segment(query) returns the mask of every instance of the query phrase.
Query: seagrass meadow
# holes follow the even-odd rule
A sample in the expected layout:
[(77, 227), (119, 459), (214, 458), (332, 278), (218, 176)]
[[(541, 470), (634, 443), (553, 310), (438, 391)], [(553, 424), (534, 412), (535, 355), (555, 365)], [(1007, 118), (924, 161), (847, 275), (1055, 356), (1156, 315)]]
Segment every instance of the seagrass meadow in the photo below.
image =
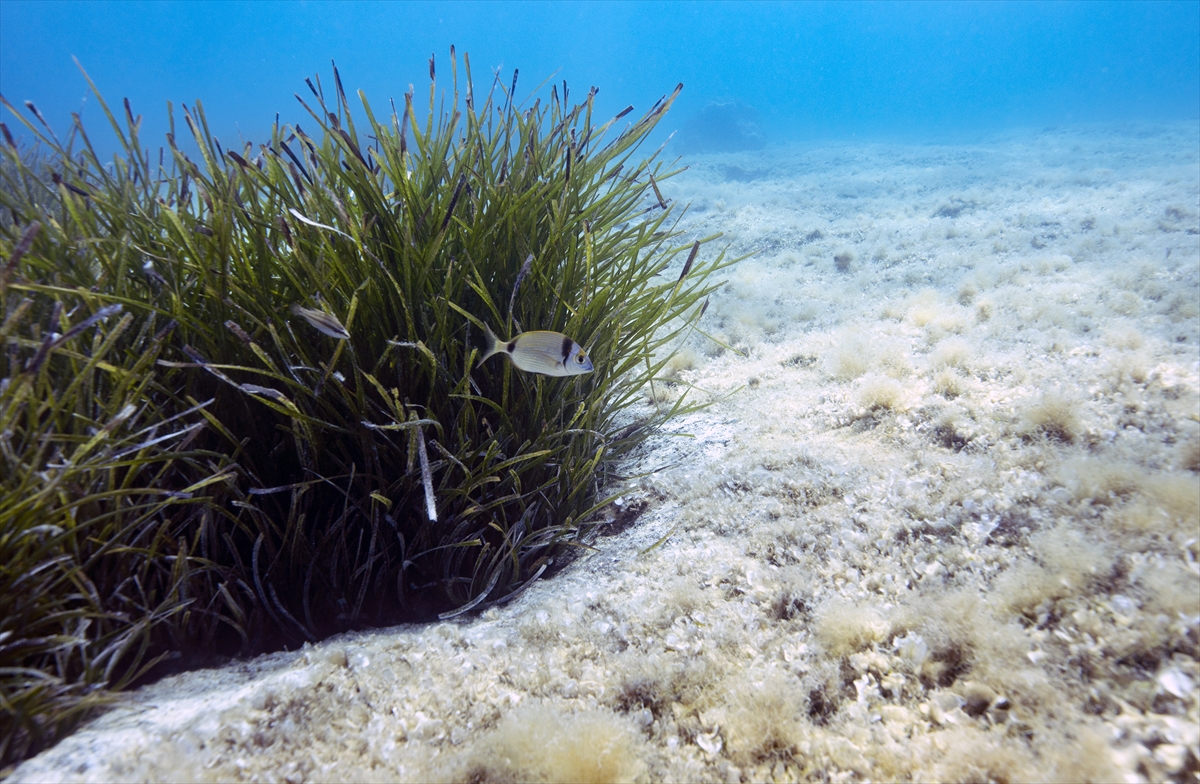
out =
[[(3, 105), (38, 141), (19, 146), (5, 125), (0, 186), (0, 741), (0, 765), (9, 766), (59, 739), (117, 691), (161, 672), (314, 641), (338, 632), (448, 615), (501, 603), (583, 546), (606, 504), (613, 464), (672, 416), (690, 409), (686, 397), (639, 418), (631, 413), (645, 386), (664, 376), (672, 350), (695, 328), (726, 255), (680, 239), (679, 215), (657, 185), (678, 172), (642, 144), (678, 94), (678, 88), (634, 122), (593, 118), (594, 89), (574, 104), (565, 82), (520, 103), (516, 75), (476, 95), (468, 58), (451, 53), (449, 84), (440, 84), (431, 58), (427, 108), (411, 91), (379, 117), (361, 93), (354, 114), (335, 67), (331, 84), (308, 80), (303, 104), (313, 124), (275, 125), (268, 143), (230, 149), (210, 134), (200, 102), (173, 112), (164, 147), (147, 146), (131, 106), (115, 114), (95, 91), (124, 152), (102, 161), (79, 120), (60, 138), (33, 105)], [(561, 331), (589, 350), (596, 372), (567, 379), (525, 374), (501, 359), (478, 365), (485, 326), (503, 337), (534, 328)], [(176, 133), (194, 140), (198, 161), (181, 149)]]

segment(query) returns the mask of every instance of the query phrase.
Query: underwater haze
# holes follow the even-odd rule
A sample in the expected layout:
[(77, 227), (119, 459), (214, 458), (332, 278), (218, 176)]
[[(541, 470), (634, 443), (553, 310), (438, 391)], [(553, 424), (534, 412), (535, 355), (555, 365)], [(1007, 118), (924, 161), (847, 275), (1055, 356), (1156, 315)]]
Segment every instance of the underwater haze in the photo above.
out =
[(681, 81), (686, 87), (664, 129), (673, 130), (714, 102), (728, 104), (755, 123), (760, 143), (776, 144), (802, 139), (963, 139), (1004, 128), (1075, 123), (1184, 120), (1200, 117), (1200, 4), (1195, 2), (1105, 3), (663, 3), (109, 2), (3, 1), (0, 5), (0, 93), (14, 105), (31, 100), (59, 133), (69, 128), (71, 112), (78, 112), (101, 149), (116, 149), (106, 137), (104, 116), (71, 58), (78, 59), (111, 105), (126, 97), (146, 120), (142, 139), (157, 146), (167, 128), (166, 105), (202, 101), (217, 138), (265, 142), (277, 112), (284, 122), (308, 119), (292, 94), (306, 91), (303, 78), (328, 74), (335, 60), (350, 91), (362, 89), (375, 105), (401, 96), (411, 83), (423, 88), (431, 53), (447, 68), (450, 45), (470, 54), (477, 85), (520, 68), (523, 97), (550, 76), (577, 90), (598, 86), (601, 116), (632, 104), (641, 112)]
[[(163, 368), (206, 368), (262, 404), (293, 400), (372, 431), (409, 427), (404, 485), (353, 483), (392, 475), (378, 456), (306, 437), (246, 459), (246, 496), (214, 495), (268, 534), (223, 534), (238, 568), (207, 579), (208, 628), (268, 640), (270, 601), (309, 641), (174, 675), (126, 689), (111, 709), (6, 770), (0, 709), (0, 779), (16, 782), (200, 781), (1019, 782), (1200, 782), (1200, 2), (906, 3), (64, 3), (0, 0), (0, 91), (17, 112), (31, 99), (62, 138), (77, 111), (100, 150), (116, 150), (76, 58), (114, 109), (128, 96), (148, 146), (164, 144), (168, 107), (202, 100), (211, 130), (230, 151), (154, 185), (86, 172), (38, 202), (14, 188), (0, 219), (0, 369), (68, 340), (23, 314), (36, 294), (64, 325), (103, 298), (168, 314), (206, 341), (195, 312), (214, 315), (213, 352), (163, 343)], [(317, 125), (292, 94), (313, 103), (306, 80), (363, 92), (381, 119), (411, 88), (424, 108), (432, 54), (440, 91), (468, 52), (477, 96), (521, 71), (516, 103), (542, 110), (518, 145), (513, 101), (480, 102), (490, 159), (471, 137), (414, 155), (385, 133), (365, 159), (351, 137)], [(521, 364), (477, 368), (464, 353), (469, 287), (525, 324), (588, 348), (595, 372), (566, 381), (522, 376)], [(536, 401), (538, 422), (565, 421), (573, 455), (609, 471), (575, 559), (541, 560), (542, 511), (566, 514), (583, 483), (532, 435), (515, 458), (482, 414), (516, 421), (518, 400)], [(481, 545), (495, 579), (444, 572), (460, 608), (433, 621), (383, 628), (350, 627), (343, 595), (381, 606), (439, 585), (415, 559)], [(397, 531), (397, 550), (351, 550), (347, 511), (306, 551), (307, 511), (372, 509), (371, 549), (381, 509), (417, 509), (421, 530), (461, 532), (485, 520), (507, 543), (494, 551), (483, 536), (437, 547)], [(447, 396), (476, 402), (487, 437), (428, 465), (423, 431)], [(415, 346), (438, 367), (463, 367), (476, 394), (408, 396), (422, 376), (384, 362)], [(653, 280), (674, 318), (643, 343), (626, 338), (646, 300), (623, 280)], [(277, 117), (309, 133), (285, 159), (264, 148), (259, 169), (232, 151), (240, 140), (267, 143)], [(595, 128), (633, 104), (621, 141), (557, 123), (596, 86)], [(393, 376), (396, 426), (341, 402)], [(165, 576), (218, 540), (206, 506), (201, 529), (161, 556)], [(398, 327), (409, 276), (429, 293), (427, 323)], [(136, 442), (122, 412), (74, 454)], [(353, 495), (306, 463), (307, 441), (348, 474)], [(610, 383), (624, 406), (608, 425), (583, 395)], [(50, 498), (65, 460), (31, 436)], [(247, 343), (274, 375), (208, 355)], [(277, 566), (259, 570), (259, 552), (271, 554), (275, 509), (289, 528)], [(468, 454), (499, 460), (465, 490)], [(268, 482), (253, 475), (269, 460), (296, 474)], [(68, 330), (82, 345), (108, 307)], [(105, 565), (122, 608), (131, 579)], [(511, 553), (520, 588), (495, 588)], [(664, 259), (623, 243), (633, 236), (669, 249)], [(330, 310), (288, 307), (312, 290)], [(287, 387), (233, 383), (215, 368)], [(5, 127), (32, 145), (30, 129), (4, 115)], [(119, 283), (151, 305), (104, 292)]]

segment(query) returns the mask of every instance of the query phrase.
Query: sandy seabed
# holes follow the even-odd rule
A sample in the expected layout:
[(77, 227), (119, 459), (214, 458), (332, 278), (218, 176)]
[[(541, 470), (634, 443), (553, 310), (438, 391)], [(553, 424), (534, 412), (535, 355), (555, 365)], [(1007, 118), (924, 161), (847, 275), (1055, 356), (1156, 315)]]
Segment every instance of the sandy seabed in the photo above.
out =
[(469, 619), (356, 634), (222, 668), (178, 675), (132, 693), (126, 702), (17, 770), (12, 781), (900, 781), (1199, 781), (1200, 758), (1200, 126), (1185, 124), (1071, 128), (1003, 135), (967, 146), (844, 144), (692, 157), (690, 170), (664, 183), (665, 196), (693, 204), (683, 224), (696, 237), (724, 231), (733, 253), (757, 252), (729, 271), (702, 324), (670, 366), (674, 382), (647, 391), (646, 407), (688, 393), (713, 404), (651, 441), (623, 470), (632, 480), (592, 552), (511, 603)]

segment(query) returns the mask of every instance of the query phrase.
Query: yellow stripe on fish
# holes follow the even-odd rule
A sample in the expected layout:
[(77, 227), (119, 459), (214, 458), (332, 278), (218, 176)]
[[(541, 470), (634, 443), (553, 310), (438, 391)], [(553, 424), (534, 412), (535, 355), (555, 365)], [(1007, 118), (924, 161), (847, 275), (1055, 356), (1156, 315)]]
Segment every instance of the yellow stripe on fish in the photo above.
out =
[(485, 326), (486, 342), (480, 363), (497, 354), (506, 354), (517, 369), (528, 372), (560, 377), (585, 374), (593, 371), (594, 367), (585, 350), (568, 336), (552, 331), (533, 331), (521, 333), (507, 341), (500, 340)]

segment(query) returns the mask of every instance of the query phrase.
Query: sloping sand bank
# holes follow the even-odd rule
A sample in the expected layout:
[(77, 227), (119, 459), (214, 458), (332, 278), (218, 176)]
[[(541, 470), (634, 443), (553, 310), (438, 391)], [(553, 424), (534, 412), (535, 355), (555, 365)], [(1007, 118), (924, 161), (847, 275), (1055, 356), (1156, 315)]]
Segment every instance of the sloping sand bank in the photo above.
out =
[(653, 442), (625, 473), (657, 472), (631, 482), (598, 549), (514, 601), (472, 619), (347, 636), (227, 668), (174, 676), (130, 695), (128, 702), (16, 771), (13, 781), (215, 780), (720, 781), (822, 780), (1195, 781), (1200, 770), (1200, 290), (1200, 129), (1193, 125), (1049, 130), (966, 146), (847, 145), (702, 157), (663, 190), (694, 205), (687, 224), (697, 236), (726, 231), (735, 251), (760, 251), (734, 269), (700, 327), (738, 354), (696, 333), (673, 365), (678, 382), (653, 391), (667, 401), (689, 387), (714, 403)]

